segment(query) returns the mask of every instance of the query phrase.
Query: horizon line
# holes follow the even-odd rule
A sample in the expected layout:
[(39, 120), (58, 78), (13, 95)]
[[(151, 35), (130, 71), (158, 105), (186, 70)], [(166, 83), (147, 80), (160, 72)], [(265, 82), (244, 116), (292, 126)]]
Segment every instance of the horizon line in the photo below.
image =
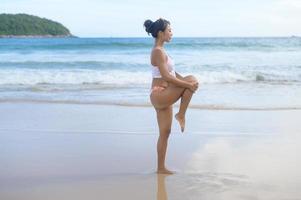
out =
[[(282, 36), (278, 35), (280, 36), (177, 36), (172, 38), (301, 38), (301, 35), (294, 35), (286, 36)], [(81, 36), (73, 35), (77, 38), (147, 38), (154, 39), (153, 37), (149, 36)]]

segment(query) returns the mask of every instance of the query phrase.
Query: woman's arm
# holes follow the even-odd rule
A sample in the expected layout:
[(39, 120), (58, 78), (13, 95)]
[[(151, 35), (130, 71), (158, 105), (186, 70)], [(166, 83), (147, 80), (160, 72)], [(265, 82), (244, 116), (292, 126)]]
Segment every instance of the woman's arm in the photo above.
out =
[(184, 77), (179, 74), (180, 73), (174, 72), (176, 73), (176, 77), (179, 79), (183, 80)]

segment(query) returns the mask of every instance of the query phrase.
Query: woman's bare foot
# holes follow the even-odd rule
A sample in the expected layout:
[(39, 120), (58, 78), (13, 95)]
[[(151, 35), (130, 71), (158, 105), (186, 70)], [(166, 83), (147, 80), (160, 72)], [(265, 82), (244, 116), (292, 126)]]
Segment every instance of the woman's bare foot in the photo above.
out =
[(185, 126), (185, 116), (181, 117), (183, 116), (181, 116), (177, 113), (175, 116), (176, 119), (179, 123), (181, 128), (181, 132), (184, 132)]
[(175, 173), (165, 168), (163, 169), (159, 169), (157, 170), (157, 174), (173, 174)]

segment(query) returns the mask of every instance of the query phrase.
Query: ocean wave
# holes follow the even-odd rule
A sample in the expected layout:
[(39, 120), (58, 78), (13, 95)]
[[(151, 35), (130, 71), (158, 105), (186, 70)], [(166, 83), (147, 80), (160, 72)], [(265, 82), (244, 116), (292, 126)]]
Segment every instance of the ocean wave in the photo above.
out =
[[(59, 85), (63, 86), (74, 85), (84, 85), (93, 87), (96, 85), (100, 88), (100, 86), (112, 86), (119, 87), (143, 85), (149, 85), (151, 82), (151, 75), (150, 70), (145, 70), (141, 71), (135, 70), (113, 70), (71, 69), (0, 69), (0, 85), (1, 87), (17, 85), (26, 85), (30, 86), (39, 85)], [(193, 72), (192, 74), (196, 76), (200, 83), (205, 84), (218, 84), (231, 83), (235, 84), (244, 83), (257, 83), (257, 82), (270, 84), (288, 84), (301, 83), (301, 74), (293, 71), (283, 72), (275, 70), (276, 71), (241, 71), (230, 70), (226, 71), (203, 71)], [(184, 76), (189, 74), (181, 74)]]
[[(23, 39), (15, 40), (17, 39), (7, 40), (8, 39), (1, 40), (0, 51), (4, 52), (9, 51), (58, 51), (81, 50), (88, 50), (92, 51), (95, 50), (99, 51), (118, 50), (151, 49), (154, 41), (150, 38), (73, 38), (71, 39), (56, 39), (52, 40), (46, 39)], [(168, 48), (177, 49), (206, 50), (210, 49), (235, 50), (242, 50), (273, 51), (288, 51), (300, 50), (301, 38), (174, 38), (171, 44), (167, 44)]]
[(84, 38), (62, 39), (58, 38), (53, 40), (45, 39), (29, 39), (21, 40), (23, 39), (13, 40), (2, 40), (0, 41), (2, 45), (0, 47), (0, 51), (37, 51), (44, 51), (55, 50), (59, 51), (64, 50), (100, 50), (105, 51), (109, 49), (111, 50), (114, 49), (144, 48), (149, 47), (150, 49), (152, 45), (152, 41), (143, 39), (139, 40), (138, 37), (136, 40), (123, 38), (109, 39), (111, 38)]
[(149, 67), (149, 65), (144, 63), (135, 62), (129, 63), (131, 62), (105, 61), (9, 61), (3, 62), (4, 61), (0, 62), (0, 69), (8, 69), (13, 68), (20, 69), (24, 68), (29, 69), (70, 69), (74, 68), (77, 69), (99, 69), (103, 70), (115, 68), (125, 68), (128, 70), (136, 68), (145, 68)]
[(147, 73), (141, 72), (131, 72), (119, 70), (104, 71), (75, 69), (75, 70), (61, 70), (56, 69), (50, 70), (35, 70), (27, 69), (21, 70), (0, 70), (0, 85), (28, 85), (51, 84), (113, 84), (120, 85), (127, 84), (148, 83), (151, 76)]

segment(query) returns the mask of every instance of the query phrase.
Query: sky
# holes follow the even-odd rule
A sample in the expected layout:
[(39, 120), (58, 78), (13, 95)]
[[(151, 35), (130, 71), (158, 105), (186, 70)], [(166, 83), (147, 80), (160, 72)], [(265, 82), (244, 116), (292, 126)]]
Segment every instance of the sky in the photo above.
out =
[(46, 18), (60, 22), (70, 30), (72, 34), (81, 37), (146, 37), (148, 36), (143, 27), (143, 22), (147, 19), (155, 20), (161, 17), (169, 20), (175, 37), (231, 37), (240, 36), (244, 37), (265, 36), (301, 36), (301, 0), (184, 0), (84, 0), (0, 0), (0, 13), (8, 13), (13, 14), (20, 13), (24, 13)]

